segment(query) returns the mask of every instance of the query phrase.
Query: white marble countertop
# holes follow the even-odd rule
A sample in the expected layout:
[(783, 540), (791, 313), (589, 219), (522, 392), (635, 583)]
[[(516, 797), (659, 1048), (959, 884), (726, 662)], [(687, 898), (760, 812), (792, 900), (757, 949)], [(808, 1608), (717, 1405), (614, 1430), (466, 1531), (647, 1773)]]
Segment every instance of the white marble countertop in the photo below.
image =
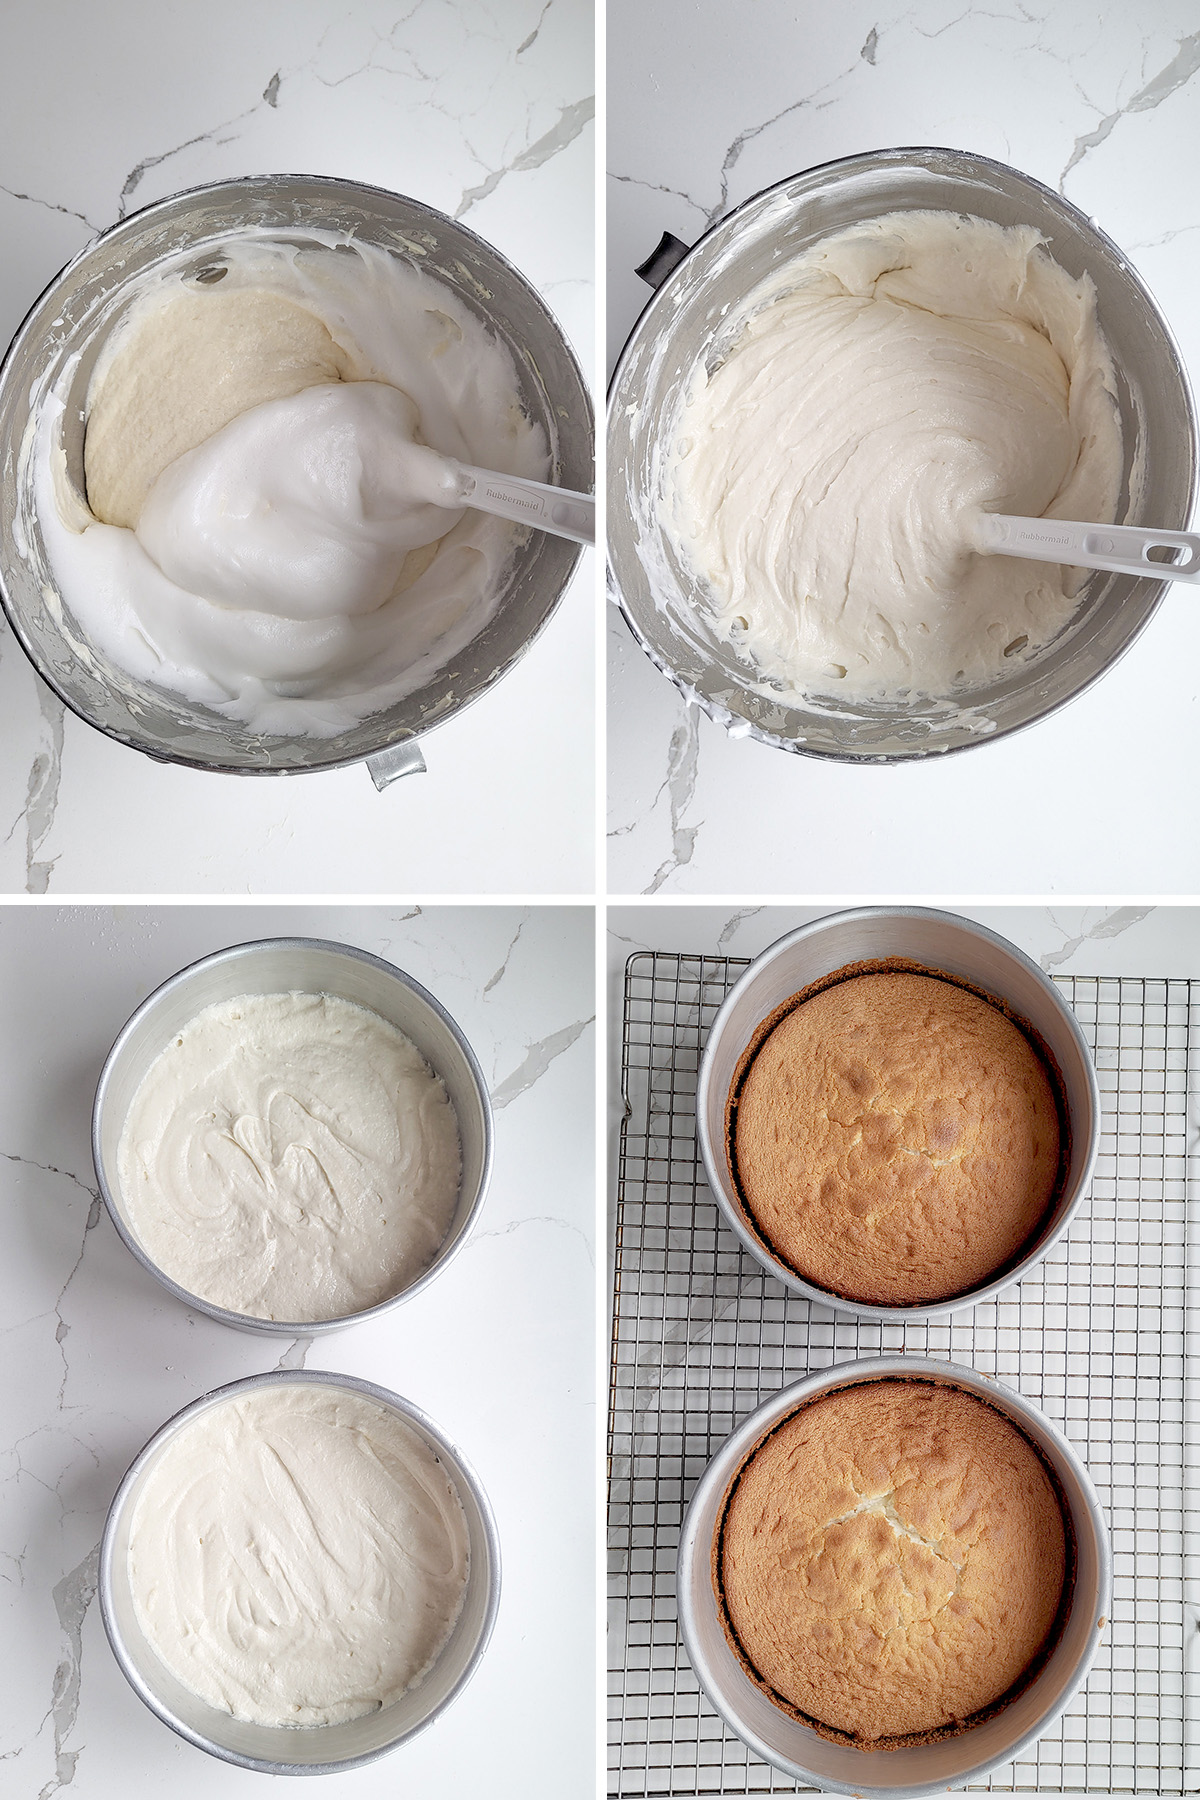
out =
[[(413, 1800), (548, 1799), (593, 1792), (596, 1750), (595, 1388), (594, 916), (591, 907), (381, 909), (352, 907), (72, 908), (11, 905), (0, 909), (0, 1196), (4, 1230), (4, 1382), (0, 1405), (0, 1606), (5, 1678), (0, 1699), (0, 1794), (121, 1800), (130, 1795), (262, 1795), (265, 1778), (216, 1761), (177, 1738), (143, 1706), (112, 1659), (94, 1600), (96, 1553), (107, 1505), (132, 1456), (163, 1421), (204, 1390), (272, 1366), (328, 1368), (369, 1378), (413, 1400), (466, 1452), (494, 1506), (503, 1552), (503, 1595), (495, 1635), (475, 1677), (447, 1713), (410, 1744), (367, 1768), (318, 1782), (322, 1794), (409, 1795)], [(243, 1334), (186, 1309), (141, 1268), (119, 1239), (97, 1194), (89, 1149), (90, 1099), (106, 1049), (130, 1012), (160, 981), (191, 960), (221, 946), (278, 933), (327, 936), (383, 954), (426, 984), (464, 1028), (490, 1083), (496, 1122), (494, 1180), (474, 1232), (448, 1268), (413, 1300), (372, 1323), (319, 1339), (285, 1343)]]
[[(1192, 174), (1200, 157), (1200, 15), (1190, 0), (1135, 7), (1075, 0), (971, 5), (959, 0), (914, 0), (882, 9), (861, 0), (834, 7), (769, 0), (738, 8), (735, 31), (723, 0), (667, 0), (654, 7), (610, 0), (607, 156), (610, 361), (650, 294), (633, 272), (667, 230), (689, 243), (745, 198), (800, 169), (877, 147), (931, 144), (964, 148), (1004, 160), (1062, 191), (1126, 250), (1170, 321), (1193, 375), (1200, 369), (1200, 201)], [(817, 893), (1164, 894), (1200, 891), (1200, 835), (1181, 827), (1170, 767), (1192, 768), (1200, 751), (1200, 613), (1191, 590), (1177, 586), (1131, 652), (1086, 695), (1030, 731), (943, 762), (884, 770), (822, 763), (726, 736), (651, 666), (614, 608), (610, 620), (610, 891), (727, 894)]]
[[(458, 218), (498, 247), (548, 300), (591, 377), (594, 338), (593, 15), (589, 0), (421, 1), (400, 10), (372, 0), (332, 8), (318, 0), (214, 0), (200, 8), (163, 7), (152, 0), (113, 0), (101, 7), (7, 7), (0, 86), (0, 342), (6, 342), (41, 289), (95, 233), (139, 206), (193, 185), (254, 172), (305, 171), (354, 178), (410, 194)], [(520, 664), (488, 695), (425, 740), (428, 769), (378, 796), (364, 767), (282, 780), (240, 780), (156, 764), (82, 724), (38, 681), (8, 629), (0, 625), (0, 891), (65, 894), (195, 893), (590, 892), (593, 884), (595, 556), (587, 551), (554, 620)]]

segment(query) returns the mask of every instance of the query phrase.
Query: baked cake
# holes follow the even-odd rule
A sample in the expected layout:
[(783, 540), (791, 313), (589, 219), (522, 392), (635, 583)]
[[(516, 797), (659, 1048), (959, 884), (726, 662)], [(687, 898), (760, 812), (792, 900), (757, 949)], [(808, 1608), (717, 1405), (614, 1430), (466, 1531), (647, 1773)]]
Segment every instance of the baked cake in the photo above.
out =
[(731, 1175), (752, 1225), (780, 1259), (811, 1283), (848, 1300), (889, 1305), (930, 1303), (967, 1293), (1014, 1260), (1041, 1225), (1059, 1188), (1062, 1138), (1057, 1090), (1044, 1057), (1000, 1005), (939, 975), (888, 970), (853, 974), (789, 1003), (744, 1064), (730, 1096)]
[(714, 1584), (727, 1637), (749, 1676), (780, 1706), (828, 1737), (877, 1750), (961, 1731), (1028, 1684), (1052, 1646), (1068, 1580), (1068, 1539), (1056, 1487), (1034, 1447), (1006, 1416), (963, 1390), (923, 1380), (887, 1379), (844, 1388), (802, 1406), (754, 1448), (731, 1485), (714, 1545)]

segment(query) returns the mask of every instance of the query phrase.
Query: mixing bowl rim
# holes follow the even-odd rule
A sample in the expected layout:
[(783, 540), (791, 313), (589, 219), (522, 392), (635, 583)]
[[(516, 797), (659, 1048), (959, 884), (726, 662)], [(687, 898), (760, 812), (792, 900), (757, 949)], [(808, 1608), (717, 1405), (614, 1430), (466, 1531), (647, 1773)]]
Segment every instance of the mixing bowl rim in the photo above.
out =
[[(571, 546), (556, 598), (516, 653), (465, 699), (414, 731), (405, 727), (364, 752), (286, 766), (217, 764), (192, 752), (148, 746), (131, 731), (93, 718), (65, 690), (54, 673), (44, 668), (29, 634), (10, 600), (0, 565), (0, 611), (39, 679), (78, 720), (113, 740), (158, 762), (190, 768), (205, 774), (263, 777), (293, 777), (348, 768), (407, 743), (417, 743), (439, 727), (459, 717), (494, 688), (538, 640), (558, 610), (579, 567), (583, 546)], [(339, 188), (355, 193), (403, 201), (482, 246), (519, 283), (553, 328), (584, 402), (586, 427), (592, 439), (594, 465), (595, 413), (591, 393), (573, 346), (558, 317), (537, 288), (505, 254), (465, 224), (416, 197), (350, 178), (282, 172), (264, 172), (196, 185), (149, 202), (96, 232), (54, 275), (32, 301), (0, 359), (0, 402), (13, 364), (34, 317), (54, 290), (104, 241), (155, 212), (182, 201), (272, 182)]]
[[(698, 1068), (696, 1098), (696, 1132), (704, 1173), (723, 1219), (765, 1272), (801, 1298), (866, 1322), (903, 1325), (945, 1318), (988, 1301), (1025, 1277), (1064, 1236), (1089, 1194), (1098, 1157), (1102, 1114), (1100, 1090), (1094, 1058), (1075, 1013), (1051, 978), (1025, 952), (991, 928), (949, 910), (916, 905), (873, 905), (839, 909), (787, 931), (753, 958), (723, 1000), (708, 1030)], [(1077, 1051), (1084, 1074), (1090, 1118), (1086, 1141), (1081, 1142), (1081, 1120), (1071, 1116), (1072, 1138), (1070, 1158), (1062, 1193), (1074, 1189), (1047, 1229), (1016, 1263), (964, 1293), (945, 1300), (903, 1307), (855, 1301), (821, 1289), (781, 1261), (756, 1234), (729, 1197), (723, 1176), (724, 1140), (714, 1145), (708, 1124), (708, 1102), (717, 1052), (738, 1004), (762, 971), (796, 944), (844, 923), (845, 921), (923, 920), (960, 931), (989, 945), (1036, 982), (1057, 1013)]]
[[(292, 935), (241, 942), (196, 958), (158, 984), (131, 1013), (113, 1041), (101, 1068), (92, 1105), (91, 1142), (94, 1169), (106, 1210), (122, 1241), (143, 1267), (185, 1305), (242, 1332), (294, 1338), (316, 1336), (347, 1329), (377, 1317), (417, 1295), (455, 1259), (477, 1223), (490, 1184), (494, 1154), (494, 1119), (490, 1093), (479, 1060), (456, 1020), (427, 988), (404, 970), (369, 951), (333, 940)], [(123, 1218), (105, 1172), (101, 1141), (109, 1090), (118, 1062), (137, 1027), (168, 993), (187, 984), (201, 969), (252, 958), (256, 953), (313, 949), (348, 957), (402, 983), (435, 1015), (452, 1037), (466, 1065), (480, 1105), (484, 1132), (478, 1189), (459, 1232), (414, 1282), (369, 1308), (332, 1319), (301, 1321), (275, 1321), (233, 1311), (196, 1295), (167, 1274), (146, 1251)]]
[[(1190, 376), (1173, 329), (1139, 270), (1100, 225), (1066, 197), (1022, 169), (977, 152), (936, 145), (906, 145), (858, 152), (812, 164), (756, 191), (703, 230), (643, 305), (620, 350), (608, 385), (606, 415), (612, 417), (619, 384), (669, 280), (717, 233), (738, 219), (745, 212), (803, 178), (869, 163), (925, 156), (950, 158), (1015, 177), (1080, 223), (1119, 264), (1154, 314), (1174, 363), (1188, 421), (1191, 447), (1189, 489), (1181, 529), (1189, 530), (1200, 490), (1200, 425)], [(784, 736), (733, 712), (719, 701), (703, 695), (669, 663), (664, 653), (646, 637), (633, 615), (613, 562), (612, 533), (606, 535), (606, 572), (608, 591), (644, 655), (673, 683), (686, 705), (696, 707), (728, 733), (794, 754), (836, 763), (889, 767), (947, 757), (998, 742), (1048, 720), (1110, 672), (1139, 639), (1161, 607), (1171, 583), (1142, 576), (1148, 587), (1144, 616), (1113, 654), (1082, 684), (1029, 717), (952, 744), (922, 743), (900, 751), (874, 752), (867, 748), (835, 749)], [(964, 702), (970, 704), (970, 691), (964, 691)]]
[[(1095, 1618), (1074, 1668), (1058, 1698), (1034, 1724), (1003, 1750), (953, 1777), (954, 1789), (1015, 1758), (1046, 1732), (1079, 1691), (1091, 1669), (1112, 1604), (1112, 1554), (1108, 1527), (1094, 1482), (1080, 1453), (1052, 1419), (1018, 1390), (962, 1364), (913, 1353), (852, 1358), (809, 1373), (764, 1400), (729, 1434), (707, 1463), (685, 1507), (676, 1560), (676, 1586), (680, 1632), (687, 1655), (706, 1696), (733, 1731), (769, 1764), (820, 1789), (878, 1800), (918, 1800), (919, 1796), (946, 1791), (946, 1782), (879, 1787), (817, 1775), (771, 1750), (740, 1720), (711, 1677), (708, 1661), (700, 1649), (693, 1595), (696, 1564), (701, 1563), (700, 1580), (709, 1579), (712, 1539), (700, 1543), (697, 1526), (700, 1512), (714, 1492), (722, 1493), (745, 1457), (770, 1426), (821, 1393), (883, 1380), (915, 1377), (962, 1388), (1004, 1411), (1019, 1428), (1044, 1433), (1078, 1485), (1096, 1544)], [(1063, 1494), (1072, 1528), (1078, 1537), (1078, 1511)], [(886, 1753), (859, 1751), (875, 1759)]]
[[(366, 1379), (333, 1371), (275, 1369), (225, 1383), (194, 1398), (163, 1422), (137, 1452), (117, 1487), (107, 1513), (99, 1551), (97, 1585), (102, 1622), (115, 1659), (128, 1682), (149, 1710), (186, 1742), (221, 1759), (253, 1771), (275, 1774), (320, 1775), (363, 1766), (402, 1746), (435, 1721), (457, 1699), (478, 1668), (490, 1640), (498, 1614), (501, 1586), (501, 1556), (498, 1530), (491, 1504), (473, 1466), (460, 1449), (416, 1403)], [(114, 1540), (132, 1488), (167, 1440), (186, 1425), (187, 1421), (238, 1393), (279, 1386), (336, 1386), (368, 1398), (416, 1425), (431, 1437), (454, 1479), (468, 1490), (480, 1516), (488, 1557), (488, 1598), (476, 1643), (461, 1674), (439, 1704), (401, 1736), (373, 1750), (327, 1763), (300, 1764), (256, 1757), (229, 1750), (177, 1718), (143, 1678), (128, 1650), (112, 1605)]]

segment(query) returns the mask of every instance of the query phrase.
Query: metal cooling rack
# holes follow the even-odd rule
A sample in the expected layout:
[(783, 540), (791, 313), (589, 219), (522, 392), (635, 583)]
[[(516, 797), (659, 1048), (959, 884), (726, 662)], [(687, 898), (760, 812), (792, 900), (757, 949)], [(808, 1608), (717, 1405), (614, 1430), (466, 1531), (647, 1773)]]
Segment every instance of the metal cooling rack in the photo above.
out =
[(1200, 1787), (1194, 1647), (1199, 1641), (1200, 1521), (1197, 1408), (1186, 1356), (1200, 1313), (1189, 1293), (1189, 1121), (1197, 1115), (1188, 1052), (1200, 1022), (1200, 985), (1183, 980), (1059, 979), (1096, 1056), (1103, 1101), (1103, 1132), (1092, 1198), (1039, 1269), (1001, 1297), (940, 1323), (887, 1327), (834, 1318), (832, 1311), (791, 1296), (746, 1254), (722, 1222), (699, 1163), (693, 1125), (698, 1058), (715, 1013), (745, 960), (642, 952), (627, 963), (622, 1070), (626, 1115), (622, 1133), (617, 1211), (610, 1435), (611, 1649), (610, 1793), (624, 1798), (793, 1793), (797, 1785), (751, 1754), (702, 1696), (678, 1635), (674, 1585), (675, 1550), (687, 1501), (708, 1460), (732, 1429), (766, 1397), (806, 1372), (857, 1356), (908, 1351), (963, 1362), (1020, 1390), (1063, 1428), (1088, 1464), (1112, 1529), (1115, 1587), (1112, 1621), (1087, 1683), (1067, 1713), (1026, 1755), (981, 1784), (991, 1791), (1183, 1795)]

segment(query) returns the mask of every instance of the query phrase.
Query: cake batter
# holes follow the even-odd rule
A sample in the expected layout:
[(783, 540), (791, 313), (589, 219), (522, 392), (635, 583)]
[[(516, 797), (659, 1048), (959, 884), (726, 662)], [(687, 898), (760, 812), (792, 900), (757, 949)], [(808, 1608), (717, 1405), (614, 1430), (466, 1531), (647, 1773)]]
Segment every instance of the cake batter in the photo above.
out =
[(469, 1565), (468, 1532), (461, 1501), (440, 1462), (413, 1429), (372, 1399), (328, 1385), (287, 1383), (227, 1399), (190, 1422), (166, 1445), (147, 1477), (130, 1522), (129, 1575), (137, 1618), (155, 1652), (190, 1690), (235, 1717), (265, 1726), (336, 1724), (387, 1706), (426, 1675), (449, 1636), (463, 1604)]
[(945, 212), (913, 211), (868, 220), (815, 244), (758, 286), (690, 376), (668, 434), (661, 506), (667, 528), (720, 637), (732, 644), (773, 691), (869, 701), (948, 694), (987, 685), (1036, 655), (1070, 620), (1078, 604), (1078, 572), (972, 551), (972, 522), (981, 510), (1107, 522), (1115, 517), (1123, 462), (1114, 375), (1089, 279), (1074, 280), (1052, 260), (1035, 231)]
[(445, 1237), (457, 1203), (461, 1166), (457, 1122), (444, 1085), (406, 1035), (376, 1014), (330, 994), (247, 995), (207, 1007), (174, 1037), (151, 1065), (130, 1106), (118, 1146), (117, 1177), (130, 1226), (149, 1255), (180, 1287), (214, 1304), (251, 1317), (300, 1322), (346, 1317), (384, 1301), (413, 1283), (428, 1267)]

